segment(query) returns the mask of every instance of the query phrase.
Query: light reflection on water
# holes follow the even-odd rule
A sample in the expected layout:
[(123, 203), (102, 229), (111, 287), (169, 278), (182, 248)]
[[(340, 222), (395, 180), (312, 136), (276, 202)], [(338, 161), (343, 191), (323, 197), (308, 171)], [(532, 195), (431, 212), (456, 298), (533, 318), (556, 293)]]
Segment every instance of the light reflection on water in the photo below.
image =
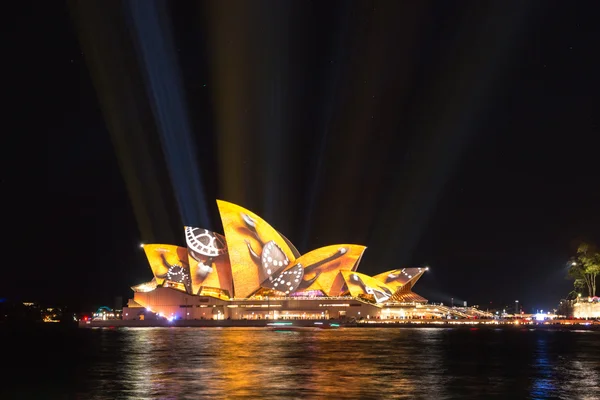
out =
[(438, 399), (461, 398), (594, 398), (600, 391), (600, 332), (566, 332), (451, 328), (347, 329), (300, 332), (276, 332), (263, 329), (233, 328), (137, 328), (113, 330), (80, 330), (69, 333), (78, 336), (77, 343), (85, 345), (69, 362), (72, 368), (64, 380), (54, 378), (52, 390), (38, 391), (45, 398), (61, 397), (93, 399), (242, 398), (252, 399), (309, 398), (349, 398), (376, 399), (427, 398)]

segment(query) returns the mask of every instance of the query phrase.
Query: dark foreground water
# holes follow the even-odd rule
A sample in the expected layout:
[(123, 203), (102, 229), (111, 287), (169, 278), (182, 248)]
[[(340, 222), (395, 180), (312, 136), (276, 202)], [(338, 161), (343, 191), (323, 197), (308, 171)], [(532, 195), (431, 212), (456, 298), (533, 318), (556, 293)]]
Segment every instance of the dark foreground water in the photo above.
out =
[(537, 398), (600, 399), (600, 332), (459, 328), (346, 329), (309, 332), (275, 332), (262, 329), (210, 328), (145, 328), (110, 330), (82, 330), (58, 328), (2, 329), (2, 381), (0, 399), (49, 399), (60, 398), (87, 399), (245, 398), (249, 399), (314, 398), (408, 399), (493, 398)]

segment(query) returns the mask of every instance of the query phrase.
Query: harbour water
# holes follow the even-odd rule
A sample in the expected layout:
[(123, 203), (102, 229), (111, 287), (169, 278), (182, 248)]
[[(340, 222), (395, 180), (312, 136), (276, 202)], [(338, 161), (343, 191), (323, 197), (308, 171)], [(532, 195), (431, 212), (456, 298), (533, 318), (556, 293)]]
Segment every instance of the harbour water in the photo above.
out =
[(76, 329), (38, 327), (0, 330), (3, 347), (3, 380), (0, 398), (79, 399), (199, 399), (206, 398), (277, 399), (286, 398), (309, 399), (335, 399), (346, 398), (377, 399), (530, 398), (597, 399), (600, 393), (600, 331), (549, 331), (526, 328), (504, 329), (466, 327), (446, 328), (363, 329), (359, 328), (293, 332), (281, 332), (258, 328), (154, 328)]

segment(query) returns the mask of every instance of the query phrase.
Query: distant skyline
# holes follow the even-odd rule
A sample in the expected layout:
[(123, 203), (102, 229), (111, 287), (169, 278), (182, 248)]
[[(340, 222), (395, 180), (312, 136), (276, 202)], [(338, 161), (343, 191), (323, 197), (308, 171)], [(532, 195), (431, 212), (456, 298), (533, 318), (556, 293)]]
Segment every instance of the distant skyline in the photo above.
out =
[[(130, 287), (152, 278), (139, 242), (184, 244), (183, 225), (195, 225), (223, 233), (214, 200), (234, 201), (264, 217), (303, 252), (331, 243), (354, 243), (367, 245), (359, 270), (371, 275), (396, 268), (430, 265), (430, 271), (419, 281), (419, 293), (433, 302), (479, 304), (520, 302), (527, 308), (552, 309), (571, 289), (566, 263), (582, 240), (600, 245), (599, 119), (600, 90), (597, 17), (600, 7), (597, 2), (484, 2), (465, 7), (453, 3), (341, 2), (260, 2), (229, 4), (217, 2), (170, 3), (164, 11), (158, 3), (119, 3), (71, 2), (68, 8), (52, 7), (9, 21), (14, 48), (20, 56), (8, 87), (16, 93), (30, 93), (29, 104), (15, 115), (27, 125), (24, 135), (48, 135), (47, 164), (39, 167), (47, 176), (48, 192), (21, 196), (18, 207), (43, 198), (47, 245), (26, 262), (28, 273), (9, 267), (0, 296), (88, 307), (113, 303), (114, 296), (131, 297)], [(17, 168), (6, 171), (2, 186), (16, 193), (23, 179)], [(41, 41), (43, 52), (29, 54), (23, 47), (30, 40)], [(21, 235), (28, 243), (34, 240), (25, 230)], [(11, 131), (24, 130), (16, 121)]]

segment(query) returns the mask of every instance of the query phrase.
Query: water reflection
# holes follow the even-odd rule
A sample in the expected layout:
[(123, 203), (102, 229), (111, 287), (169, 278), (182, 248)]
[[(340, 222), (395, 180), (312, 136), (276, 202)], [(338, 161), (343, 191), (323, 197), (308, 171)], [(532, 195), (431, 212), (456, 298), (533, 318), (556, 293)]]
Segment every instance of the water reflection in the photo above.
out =
[[(435, 329), (369, 330), (354, 329), (329, 331), (291, 332), (275, 332), (262, 329), (209, 329), (173, 328), (169, 329), (134, 329), (120, 331), (118, 337), (111, 339), (120, 343), (122, 359), (113, 366), (113, 378), (119, 382), (103, 393), (134, 398), (190, 398), (217, 397), (240, 398), (316, 398), (379, 398), (383, 395), (390, 398), (410, 398), (426, 394), (439, 398), (444, 398), (445, 370), (441, 365), (443, 331)], [(99, 362), (91, 372), (102, 383), (110, 368), (107, 363)]]
[[(112, 390), (104, 391), (103, 396), (133, 398), (282, 398), (431, 398), (442, 399), (460, 396), (491, 398), (511, 393), (516, 396), (536, 398), (567, 397), (575, 392), (579, 398), (586, 396), (573, 381), (584, 382), (587, 388), (599, 388), (597, 365), (590, 367), (588, 359), (572, 346), (574, 333), (521, 331), (447, 329), (343, 329), (334, 331), (278, 332), (261, 329), (230, 329), (159, 328), (155, 329), (132, 329), (102, 334), (102, 352), (120, 351), (122, 357), (114, 364), (112, 359), (98, 362), (89, 373), (99, 386), (112, 385)], [(599, 349), (594, 350), (597, 358)]]
[[(64, 346), (56, 349), (68, 362), (61, 366), (59, 361), (54, 361), (56, 371), (48, 370), (48, 364), (27, 364), (28, 375), (41, 377), (25, 386), (2, 387), (9, 394), (0, 398), (173, 399), (225, 398), (238, 399), (322, 398), (401, 399), (430, 398), (439, 399), (462, 398), (595, 398), (600, 391), (600, 332), (553, 332), (522, 330), (465, 329), (461, 328), (437, 329), (348, 329), (299, 332), (276, 332), (263, 329), (165, 328), (148, 329), (80, 330), (72, 331)], [(19, 337), (13, 337), (9, 342), (18, 343)]]
[(531, 393), (531, 397), (536, 398), (548, 398), (553, 397), (556, 388), (554, 384), (553, 375), (553, 371), (554, 367), (551, 363), (550, 357), (548, 351), (548, 342), (549, 338), (545, 335), (537, 337), (536, 342), (536, 347), (534, 351), (534, 358), (533, 367), (534, 371), (532, 388)]

